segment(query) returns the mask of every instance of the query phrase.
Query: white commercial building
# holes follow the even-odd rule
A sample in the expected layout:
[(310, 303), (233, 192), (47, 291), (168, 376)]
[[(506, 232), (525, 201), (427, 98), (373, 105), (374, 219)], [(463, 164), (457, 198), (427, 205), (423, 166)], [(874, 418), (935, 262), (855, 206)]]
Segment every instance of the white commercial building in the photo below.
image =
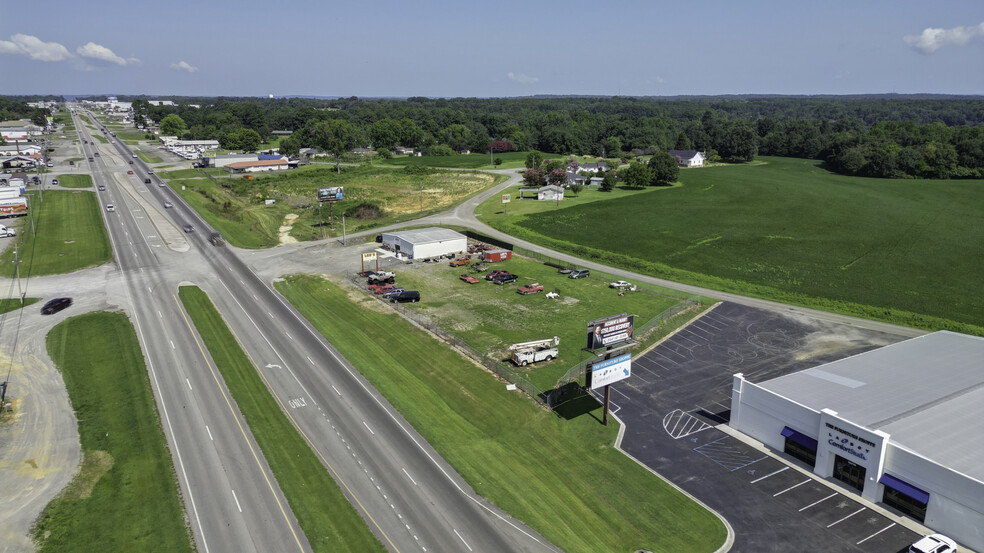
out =
[(940, 331), (761, 383), (748, 382), (741, 374), (734, 375), (730, 426), (806, 464), (820, 477), (834, 479), (863, 497), (916, 520), (974, 550), (984, 550), (984, 338)]
[(431, 227), (427, 228), (387, 233), (382, 233), (382, 240), (383, 246), (411, 259), (422, 259), (435, 258), (463, 253), (467, 250), (467, 237), (449, 229)]

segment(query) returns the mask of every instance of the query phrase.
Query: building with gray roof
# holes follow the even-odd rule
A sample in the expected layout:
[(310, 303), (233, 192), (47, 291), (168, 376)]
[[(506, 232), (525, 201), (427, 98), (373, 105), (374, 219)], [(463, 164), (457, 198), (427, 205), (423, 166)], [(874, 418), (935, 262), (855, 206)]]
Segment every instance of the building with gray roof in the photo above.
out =
[(741, 373), (734, 376), (730, 426), (810, 467), (817, 476), (833, 479), (868, 500), (881, 504), (954, 538), (974, 550), (984, 550), (984, 338), (940, 331), (763, 382), (751, 383)]
[(381, 237), (383, 246), (401, 255), (405, 255), (410, 259), (430, 259), (462, 253), (467, 250), (467, 236), (449, 229), (434, 227), (428, 228), (382, 233)]

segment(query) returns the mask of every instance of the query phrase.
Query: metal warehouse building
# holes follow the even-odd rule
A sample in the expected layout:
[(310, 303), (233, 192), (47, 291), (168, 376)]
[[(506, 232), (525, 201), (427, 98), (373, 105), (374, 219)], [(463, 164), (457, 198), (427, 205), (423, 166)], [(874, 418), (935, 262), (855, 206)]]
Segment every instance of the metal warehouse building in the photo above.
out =
[(738, 373), (733, 379), (731, 426), (778, 451), (782, 451), (811, 467), (817, 476), (836, 479), (847, 488), (855, 490), (865, 499), (884, 505), (953, 538), (971, 549), (984, 550), (984, 338), (940, 331), (754, 385)]
[(433, 258), (465, 252), (467, 248), (467, 237), (449, 229), (432, 227), (427, 228), (388, 233), (381, 233), (383, 246), (411, 259), (422, 259)]

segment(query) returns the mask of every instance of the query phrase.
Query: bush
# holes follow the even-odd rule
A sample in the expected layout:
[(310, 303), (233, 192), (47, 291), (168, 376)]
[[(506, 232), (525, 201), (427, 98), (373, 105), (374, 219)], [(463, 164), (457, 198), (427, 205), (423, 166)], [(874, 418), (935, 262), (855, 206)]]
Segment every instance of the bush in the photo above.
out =
[(356, 206), (353, 210), (353, 216), (364, 221), (382, 218), (385, 214), (383, 209), (376, 203), (368, 201), (364, 201)]
[(378, 147), (377, 152), (379, 156), (385, 159), (389, 159), (392, 158), (392, 154), (389, 149), (383, 148), (379, 148)]
[(449, 146), (441, 144), (428, 147), (424, 152), (424, 156), (451, 156), (455, 154), (454, 150)]
[(421, 176), (430, 174), (432, 171), (431, 169), (425, 166), (419, 165), (408, 165), (403, 168), (404, 173), (411, 175)]

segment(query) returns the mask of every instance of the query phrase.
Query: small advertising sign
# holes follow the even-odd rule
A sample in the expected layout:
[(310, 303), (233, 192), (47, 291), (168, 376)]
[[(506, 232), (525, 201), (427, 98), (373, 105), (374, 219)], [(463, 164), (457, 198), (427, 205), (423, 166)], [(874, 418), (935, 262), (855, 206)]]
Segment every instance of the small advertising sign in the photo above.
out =
[(367, 252), (369, 253), (364, 253), (362, 254), (362, 258), (363, 262), (374, 261), (378, 260), (377, 259), (377, 253), (375, 252)]
[(632, 337), (634, 317), (634, 315), (622, 314), (589, 322), (587, 326), (587, 349), (592, 350), (609, 347), (628, 341)]
[(591, 389), (597, 389), (622, 380), (631, 376), (631, 353), (627, 353), (613, 358), (598, 362), (593, 364), (589, 369), (587, 386)]
[(511, 199), (511, 194), (504, 194), (500, 197), (502, 198), (502, 202), (503, 204), (508, 203), (510, 203)]

